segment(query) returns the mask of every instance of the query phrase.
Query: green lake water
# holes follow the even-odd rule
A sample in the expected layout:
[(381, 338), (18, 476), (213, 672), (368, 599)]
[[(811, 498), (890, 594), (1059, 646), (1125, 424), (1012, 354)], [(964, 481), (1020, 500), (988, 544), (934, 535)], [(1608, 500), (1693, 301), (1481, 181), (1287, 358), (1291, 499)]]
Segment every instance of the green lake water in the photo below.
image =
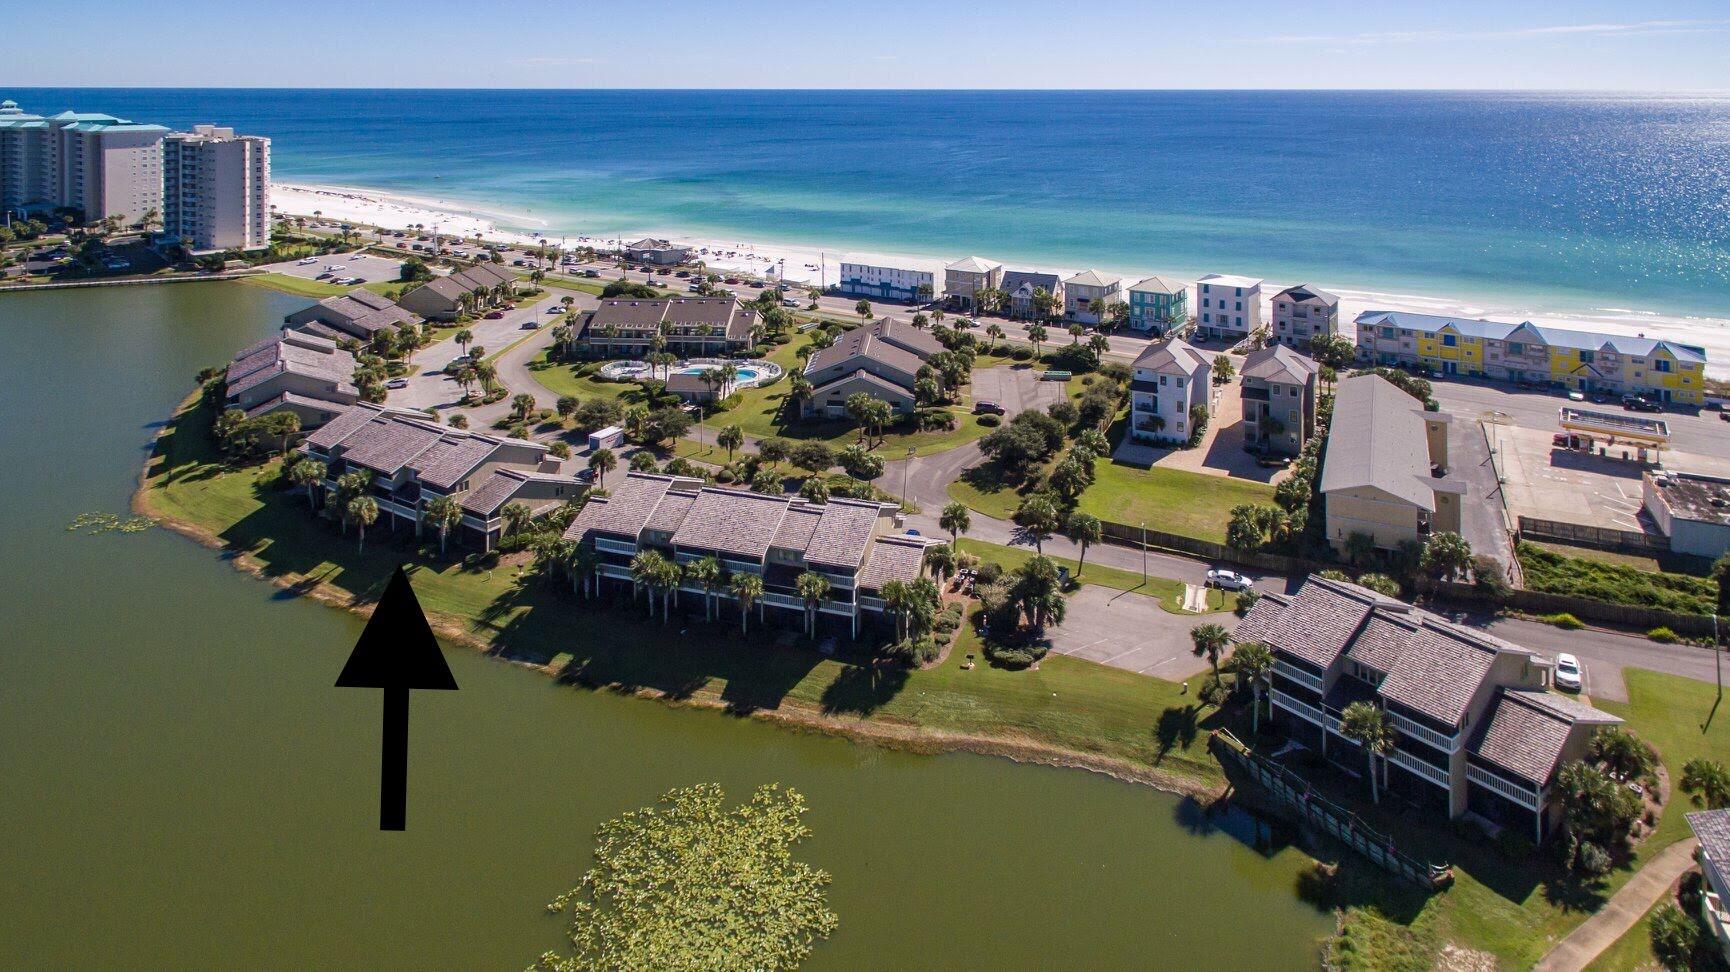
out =
[(417, 694), (412, 707), (409, 831), (376, 831), (379, 695), (331, 687), (361, 624), (353, 616), (299, 599), (235, 571), (217, 554), (164, 529), (90, 537), (65, 530), (81, 512), (124, 513), (152, 435), (202, 366), (218, 364), (306, 301), (238, 284), (187, 284), (0, 296), (0, 489), (9, 509), (0, 562), (0, 968), (519, 968), (562, 941), (560, 922), (542, 909), (586, 868), (594, 826), (675, 786), (713, 780), (741, 799), (758, 783), (783, 782), (808, 796), (813, 836), (798, 853), (835, 876), (830, 898), (841, 928), (816, 950), (808, 968), (1311, 968), (1332, 920), (1295, 897), (1301, 852), (1252, 850), (1242, 816), (1204, 817), (1190, 802), (1096, 776), (965, 755), (923, 757), (801, 734), (735, 718), (580, 690), (457, 648), (446, 651), (461, 692)]

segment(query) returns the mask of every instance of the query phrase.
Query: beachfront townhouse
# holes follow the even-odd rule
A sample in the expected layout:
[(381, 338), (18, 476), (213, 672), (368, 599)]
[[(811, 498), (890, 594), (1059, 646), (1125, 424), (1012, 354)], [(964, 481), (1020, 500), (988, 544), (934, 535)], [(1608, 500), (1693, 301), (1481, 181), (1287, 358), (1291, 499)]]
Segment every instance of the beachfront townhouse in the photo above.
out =
[(1129, 314), (1128, 324), (1133, 329), (1152, 333), (1157, 336), (1186, 323), (1189, 317), (1188, 286), (1160, 276), (1153, 276), (1142, 280), (1130, 287), (1128, 292)]
[(948, 265), (944, 268), (945, 290), (945, 300), (952, 306), (960, 310), (970, 312), (976, 309), (975, 295), (982, 289), (1001, 289), (1004, 272), (1003, 265), (975, 256), (969, 256)]
[(1063, 281), (1063, 297), (1064, 317), (1069, 320), (1085, 324), (1099, 324), (1110, 312), (1110, 308), (1115, 304), (1123, 302), (1122, 278), (1090, 269), (1079, 272)]
[(1296, 456), (1313, 435), (1316, 418), (1318, 365), (1311, 359), (1282, 344), (1272, 343), (1249, 354), (1242, 363), (1240, 389), (1243, 412), (1245, 448), (1266, 454)]
[(1686, 821), (1699, 843), (1695, 856), (1704, 878), (1700, 904), (1701, 918), (1714, 937), (1726, 960), (1730, 962), (1730, 809), (1714, 809), (1686, 814)]
[(1465, 375), (1520, 382), (1537, 382), (1589, 393), (1636, 394), (1667, 402), (1700, 406), (1704, 402), (1706, 353), (1701, 347), (1665, 340), (1552, 327), (1389, 311), (1371, 310), (1356, 316), (1357, 355), (1365, 364), (1423, 366), (1445, 375)]
[(282, 411), (294, 412), (299, 418), (302, 429), (314, 429), (324, 424), (357, 402), (360, 394), (352, 379), (356, 364), (354, 355), (338, 348), (334, 342), (314, 335), (285, 330), (280, 336), (249, 345), (235, 355), (225, 372), (225, 408), (243, 410), (249, 418)]
[(1195, 316), (1197, 333), (1205, 338), (1236, 342), (1261, 329), (1263, 322), (1261, 280), (1242, 276), (1209, 274), (1199, 279), (1196, 285), (1197, 295)]
[(731, 297), (606, 298), (594, 310), (578, 316), (573, 340), (581, 356), (598, 359), (641, 358), (650, 353), (657, 337), (664, 341), (667, 351), (684, 359), (732, 354), (748, 348), (754, 342), (759, 324), (757, 310)]
[(1335, 294), (1307, 285), (1298, 285), (1281, 291), (1273, 297), (1271, 341), (1307, 352), (1316, 336), (1331, 338), (1338, 333), (1340, 299)]
[(1622, 720), (1549, 690), (1554, 662), (1531, 651), (1350, 583), (1311, 576), (1293, 594), (1271, 593), (1260, 598), (1233, 635), (1235, 642), (1261, 642), (1271, 650), (1277, 663), (1268, 681), (1275, 725), (1293, 739), (1354, 774), (1370, 772), (1362, 747), (1339, 731), (1344, 709), (1360, 701), (1381, 709), (1394, 731), (1395, 744), (1375, 768), (1384, 790), (1439, 818), (1454, 819), (1470, 813), (1542, 841), (1558, 829), (1561, 813), (1553, 788), (1562, 766), (1584, 757), (1596, 732)]
[(1210, 407), (1211, 377), (1211, 358), (1179, 338), (1146, 347), (1132, 367), (1130, 429), (1133, 439), (1153, 443), (1176, 444), (1188, 441), (1193, 431), (1192, 409)]
[(693, 259), (695, 251), (692, 247), (673, 244), (667, 241), (645, 238), (625, 245), (623, 248), (626, 259), (637, 262), (662, 266), (674, 266), (689, 262)]
[(464, 315), (501, 304), (515, 296), (520, 282), (514, 273), (491, 263), (478, 263), (473, 267), (432, 280), (402, 295), (397, 302), (401, 307), (428, 320), (450, 322)]
[(840, 278), (835, 288), (840, 294), (877, 300), (924, 304), (939, 298), (944, 292), (944, 272), (844, 262), (840, 266)]
[(337, 341), (352, 338), (366, 344), (382, 331), (393, 332), (419, 324), (416, 316), (382, 295), (357, 287), (347, 293), (324, 298), (311, 306), (284, 317), (285, 328)]
[(1420, 543), (1436, 532), (1461, 532), (1461, 501), (1467, 489), (1462, 481), (1447, 477), (1449, 414), (1426, 411), (1420, 402), (1376, 374), (1348, 377), (1337, 384), (1320, 485), (1324, 505), (1327, 541), (1338, 550), (1345, 551), (1354, 533), (1369, 536), (1377, 549), (1392, 550), (1407, 542)]
[(1000, 288), (1006, 295), (1002, 311), (1012, 318), (1026, 320), (1045, 319), (1053, 316), (1064, 305), (1064, 288), (1062, 279), (1057, 274), (1012, 270), (1002, 274)]
[[(856, 638), (864, 620), (888, 618), (880, 590), (889, 580), (912, 581), (921, 575), (927, 538), (893, 534), (896, 504), (836, 498), (820, 504), (795, 496), (772, 496), (741, 490), (704, 486), (700, 480), (634, 472), (608, 484), (608, 495), (591, 498), (563, 536), (592, 548), (597, 556), (595, 576), (599, 583), (636, 590), (630, 564), (640, 552), (653, 550), (682, 566), (711, 556), (718, 561), (725, 575), (752, 574), (762, 578), (764, 593), (754, 604), (760, 622), (773, 616), (788, 624), (803, 625), (811, 606), (799, 595), (796, 578), (809, 571), (829, 581), (829, 593), (815, 605), (819, 626), (840, 622)], [(699, 605), (708, 591), (688, 580), (673, 592), (675, 601)], [(712, 593), (722, 603), (738, 603), (724, 577)]]
[(450, 538), (483, 550), (491, 550), (502, 536), (505, 525), (501, 510), (513, 501), (525, 504), (536, 516), (583, 497), (587, 486), (577, 478), (558, 474), (562, 463), (549, 457), (546, 444), (445, 427), (419, 413), (360, 402), (334, 418), (302, 442), (301, 453), (326, 465), (326, 478), (317, 491), (321, 505), (330, 501), (344, 475), (358, 471), (370, 476), (369, 492), (391, 532), (406, 526), (423, 536), (427, 507), (438, 496), (457, 500), (463, 516)]
[(842, 334), (834, 344), (811, 355), (803, 372), (813, 389), (802, 404), (802, 414), (838, 418), (846, 416), (845, 403), (853, 394), (864, 393), (889, 403), (896, 413), (909, 414), (917, 407), (915, 384), (919, 370), (929, 358), (945, 349), (935, 338), (897, 318), (885, 318)]

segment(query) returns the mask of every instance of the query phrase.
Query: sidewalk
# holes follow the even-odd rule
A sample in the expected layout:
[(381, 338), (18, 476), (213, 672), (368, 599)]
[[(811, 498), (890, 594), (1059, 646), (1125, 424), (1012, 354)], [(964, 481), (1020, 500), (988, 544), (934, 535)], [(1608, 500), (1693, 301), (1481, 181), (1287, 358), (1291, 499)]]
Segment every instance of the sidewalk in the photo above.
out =
[(1666, 847), (1644, 866), (1594, 914), (1555, 945), (1534, 967), (1534, 972), (1578, 972), (1635, 925), (1693, 864), (1698, 840), (1690, 838)]

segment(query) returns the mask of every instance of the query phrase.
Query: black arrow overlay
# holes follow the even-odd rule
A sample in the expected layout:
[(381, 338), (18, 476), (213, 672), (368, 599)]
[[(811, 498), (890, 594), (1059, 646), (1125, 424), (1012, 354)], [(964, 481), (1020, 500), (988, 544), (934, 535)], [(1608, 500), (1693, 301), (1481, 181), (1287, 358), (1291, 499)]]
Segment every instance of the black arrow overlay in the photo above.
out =
[(409, 691), (414, 689), (454, 691), (458, 688), (403, 569), (399, 564), (336, 682), (336, 686), (384, 689), (380, 806), (380, 830), (404, 831), (406, 814), (408, 713)]

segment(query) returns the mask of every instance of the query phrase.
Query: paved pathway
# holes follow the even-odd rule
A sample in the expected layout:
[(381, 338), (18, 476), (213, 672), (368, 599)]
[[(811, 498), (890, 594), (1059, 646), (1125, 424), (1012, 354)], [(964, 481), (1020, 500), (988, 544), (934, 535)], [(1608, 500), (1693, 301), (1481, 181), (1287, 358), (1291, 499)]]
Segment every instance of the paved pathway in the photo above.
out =
[(1534, 967), (1534, 972), (1578, 972), (1635, 925), (1693, 864), (1697, 840), (1690, 838), (1666, 847), (1647, 863), (1592, 916), (1557, 943)]

